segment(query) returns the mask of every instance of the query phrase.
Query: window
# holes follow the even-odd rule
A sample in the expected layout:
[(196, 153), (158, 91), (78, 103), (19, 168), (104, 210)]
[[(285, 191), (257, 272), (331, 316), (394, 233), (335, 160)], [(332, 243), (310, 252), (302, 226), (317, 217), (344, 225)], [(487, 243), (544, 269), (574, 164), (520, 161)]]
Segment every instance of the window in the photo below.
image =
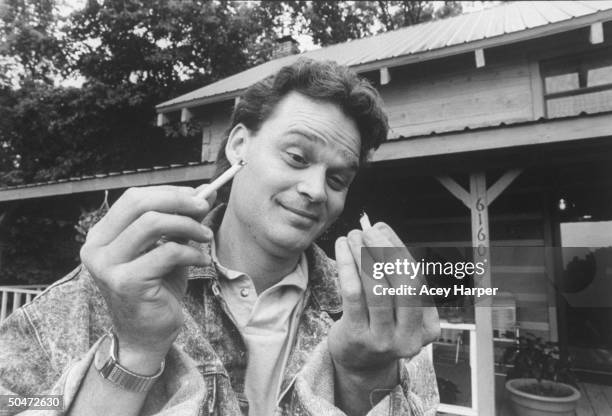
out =
[(546, 113), (549, 118), (577, 115), (583, 112), (594, 113), (612, 110), (612, 49), (608, 48), (579, 55), (557, 58), (542, 62), (541, 71), (544, 81), (544, 95), (546, 107)]

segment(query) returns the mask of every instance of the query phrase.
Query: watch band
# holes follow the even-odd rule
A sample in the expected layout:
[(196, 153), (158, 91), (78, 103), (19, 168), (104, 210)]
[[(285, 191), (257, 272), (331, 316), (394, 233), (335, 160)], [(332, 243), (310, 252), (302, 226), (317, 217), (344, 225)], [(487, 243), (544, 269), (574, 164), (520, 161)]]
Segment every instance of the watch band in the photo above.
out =
[[(95, 360), (97, 370), (102, 377), (114, 385), (124, 390), (140, 393), (149, 391), (153, 385), (161, 376), (165, 367), (165, 360), (162, 360), (160, 370), (155, 374), (151, 376), (144, 376), (133, 372), (125, 368), (118, 363), (118, 341), (116, 336), (112, 330), (105, 334), (100, 343), (100, 346), (104, 344), (106, 338), (110, 338), (110, 349), (108, 357), (100, 367), (97, 366), (97, 360)], [(96, 355), (100, 352), (99, 348)]]

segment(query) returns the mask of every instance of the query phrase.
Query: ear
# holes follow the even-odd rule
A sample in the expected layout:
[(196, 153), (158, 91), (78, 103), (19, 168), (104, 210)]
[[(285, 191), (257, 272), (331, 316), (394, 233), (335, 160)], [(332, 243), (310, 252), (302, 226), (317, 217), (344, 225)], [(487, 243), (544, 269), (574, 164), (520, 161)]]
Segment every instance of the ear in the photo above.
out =
[(229, 134), (225, 149), (225, 153), (228, 160), (233, 165), (245, 159), (246, 153), (251, 136), (250, 130), (241, 123), (239, 123), (233, 128)]

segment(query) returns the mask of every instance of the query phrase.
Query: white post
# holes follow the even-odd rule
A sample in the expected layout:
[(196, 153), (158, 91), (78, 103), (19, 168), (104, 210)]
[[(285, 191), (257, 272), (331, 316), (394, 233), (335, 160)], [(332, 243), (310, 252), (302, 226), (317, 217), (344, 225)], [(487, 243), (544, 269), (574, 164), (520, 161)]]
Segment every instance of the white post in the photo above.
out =
[(478, 355), (477, 352), (476, 331), (470, 331), (469, 334), (470, 352), (469, 350), (470, 358), (471, 389), (472, 403), (472, 408), (476, 409), (476, 413), (478, 414), (478, 405), (479, 399), (478, 390), (479, 386), (478, 373), (479, 368), (477, 359)]
[(187, 134), (187, 127), (186, 123), (190, 121), (193, 116), (192, 112), (187, 108), (182, 108), (180, 117), (181, 127), (180, 127), (183, 134)]
[[(491, 304), (479, 305), (476, 301), (475, 308), (476, 339), (475, 344), (478, 354), (477, 380), (478, 390), (476, 408), (479, 415), (495, 415), (495, 386), (493, 340), (492, 313)], [(470, 174), (470, 191), (472, 198), (471, 203), (472, 245), (475, 249), (474, 258), (475, 263), (482, 262), (486, 265), (484, 274), (474, 280), (474, 287), (491, 288), (489, 222), (486, 177), (483, 171)]]
[(484, 67), (486, 62), (485, 61), (484, 50), (482, 49), (476, 49), (475, 52), (475, 57), (476, 67), (479, 68)]
[(181, 111), (181, 116), (180, 121), (183, 123), (190, 121), (193, 116), (193, 113), (187, 108), (182, 108)]
[(21, 293), (20, 293), (16, 291), (13, 294), (13, 301), (12, 312), (16, 311), (21, 305)]
[(597, 22), (590, 25), (590, 33), (589, 40), (591, 44), (599, 44), (604, 42), (604, 35), (603, 26), (602, 22)]
[(163, 113), (158, 113), (157, 116), (157, 125), (158, 127), (162, 127), (164, 125), (168, 122), (168, 120), (167, 116)]
[(380, 68), (380, 84), (382, 85), (386, 85), (390, 83), (391, 80), (391, 76), (388, 67), (382, 67), (384, 68)]
[(0, 322), (1, 322), (5, 319), (7, 315), (8, 299), (8, 294), (4, 289), (0, 289), (1, 302), (0, 313)]

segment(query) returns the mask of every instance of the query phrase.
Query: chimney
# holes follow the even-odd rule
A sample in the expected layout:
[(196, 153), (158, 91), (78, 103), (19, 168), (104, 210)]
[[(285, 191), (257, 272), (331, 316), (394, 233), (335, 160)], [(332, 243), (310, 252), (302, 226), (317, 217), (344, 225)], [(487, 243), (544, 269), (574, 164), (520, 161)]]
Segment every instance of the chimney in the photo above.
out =
[(297, 54), (299, 53), (298, 43), (292, 36), (288, 35), (277, 39), (276, 42), (277, 44), (274, 50), (272, 55), (272, 59), (276, 59), (290, 55)]

